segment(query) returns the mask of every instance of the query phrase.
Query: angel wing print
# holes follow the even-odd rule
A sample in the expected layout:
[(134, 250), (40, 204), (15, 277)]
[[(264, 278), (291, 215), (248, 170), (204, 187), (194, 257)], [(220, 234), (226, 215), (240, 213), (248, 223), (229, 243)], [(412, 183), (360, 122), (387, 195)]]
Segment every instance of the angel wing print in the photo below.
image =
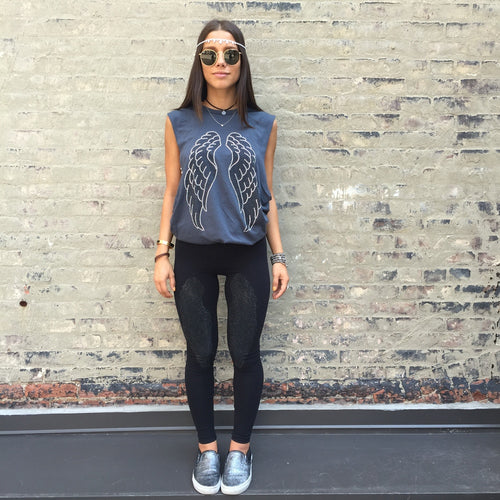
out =
[(244, 231), (247, 232), (252, 229), (258, 217), (261, 207), (261, 203), (258, 194), (258, 181), (257, 177), (255, 153), (249, 142), (240, 134), (236, 132), (232, 132), (227, 136), (226, 145), (232, 154), (231, 163), (229, 169), (229, 177), (238, 201), (240, 211), (244, 217), (245, 225)]
[(186, 199), (193, 224), (198, 230), (205, 231), (201, 220), (202, 212), (207, 212), (207, 202), (208, 196), (217, 175), (217, 165), (215, 159), (215, 153), (221, 144), (221, 139), (218, 133), (214, 131), (209, 131), (197, 140), (190, 152), (188, 166), (184, 180), (184, 186), (186, 190)]

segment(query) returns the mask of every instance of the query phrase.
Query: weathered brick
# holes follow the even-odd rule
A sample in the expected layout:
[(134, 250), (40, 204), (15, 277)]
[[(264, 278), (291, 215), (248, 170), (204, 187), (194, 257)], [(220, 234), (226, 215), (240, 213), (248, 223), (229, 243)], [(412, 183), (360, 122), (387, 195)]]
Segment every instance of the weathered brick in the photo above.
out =
[[(186, 403), (182, 382), (186, 346), (173, 302), (160, 298), (152, 284), (153, 256), (164, 188), (163, 129), (167, 111), (178, 106), (183, 98), (198, 29), (207, 18), (220, 17), (237, 19), (246, 36), (258, 103), (278, 119), (279, 133), (274, 182), (284, 242), (293, 284), (283, 299), (271, 302), (263, 336), (263, 357), (267, 379), (264, 398), (268, 401), (356, 403), (498, 401), (498, 340), (499, 278), (496, 271), (500, 208), (498, 198), (498, 128), (500, 113), (498, 62), (495, 57), (497, 5), (447, 2), (231, 1), (144, 2), (131, 0), (126, 9), (114, 2), (93, 5), (92, 23), (85, 7), (75, 6), (70, 19), (61, 15), (61, 2), (22, 9), (17, 2), (4, 2), (0, 68), (3, 76), (0, 118), (5, 125), (0, 148), (0, 271), (5, 285), (0, 293), (0, 379), (7, 381), (0, 389), (1, 406), (24, 406)], [(217, 401), (231, 401), (232, 362), (225, 345), (226, 311), (220, 294), (221, 353), (217, 356)], [(193, 26), (179, 31), (179, 23), (188, 16)]]
[(450, 275), (458, 279), (466, 279), (470, 278), (471, 273), (470, 269), (456, 268), (449, 269)]
[(5, 400), (22, 400), (24, 396), (24, 390), (22, 384), (0, 384), (0, 401)]
[(426, 283), (434, 283), (444, 281), (446, 278), (446, 270), (437, 269), (435, 270), (428, 270), (424, 271), (424, 279)]
[(32, 384), (27, 385), (24, 390), (26, 397), (30, 399), (40, 399), (44, 400), (49, 399), (55, 399), (62, 400), (66, 398), (70, 398), (75, 399), (78, 395), (78, 386), (75, 384), (66, 383), (54, 384)]

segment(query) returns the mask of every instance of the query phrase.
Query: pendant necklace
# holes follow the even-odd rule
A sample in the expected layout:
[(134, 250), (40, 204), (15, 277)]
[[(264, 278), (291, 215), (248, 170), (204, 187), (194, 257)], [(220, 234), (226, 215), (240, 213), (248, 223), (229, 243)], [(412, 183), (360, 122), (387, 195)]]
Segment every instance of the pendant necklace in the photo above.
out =
[[(225, 123), (221, 123), (221, 122), (217, 120), (210, 110), (209, 108), (206, 108), (212, 119), (218, 124), (222, 127), (223, 127), (228, 124), (237, 113), (236, 112), (236, 111), (231, 114), (229, 118), (230, 119), (227, 119)], [(226, 114), (224, 111), (222, 114)]]
[(232, 105), (229, 107), (224, 109), (214, 105), (207, 100), (209, 99), (205, 99), (208, 104), (214, 108), (222, 112), (221, 114), (224, 115), (226, 115), (227, 111), (229, 110), (236, 105), (236, 102)]

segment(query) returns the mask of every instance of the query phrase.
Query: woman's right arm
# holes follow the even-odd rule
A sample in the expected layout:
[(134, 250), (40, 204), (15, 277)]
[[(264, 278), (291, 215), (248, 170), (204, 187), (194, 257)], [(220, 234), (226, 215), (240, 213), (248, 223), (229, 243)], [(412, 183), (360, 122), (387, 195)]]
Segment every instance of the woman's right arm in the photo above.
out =
[[(165, 164), (166, 186), (163, 201), (160, 223), (159, 235), (158, 239), (171, 242), (173, 236), (170, 225), (174, 203), (181, 175), (180, 162), (180, 154), (175, 135), (170, 119), (167, 117), (165, 128)], [(172, 265), (168, 256), (163, 256), (158, 258), (155, 263), (154, 278), (155, 285), (159, 293), (166, 298), (171, 298), (172, 294), (168, 287), (169, 284), (171, 290), (175, 292), (175, 277)], [(165, 254), (170, 249), (165, 245), (158, 245), (156, 255)]]

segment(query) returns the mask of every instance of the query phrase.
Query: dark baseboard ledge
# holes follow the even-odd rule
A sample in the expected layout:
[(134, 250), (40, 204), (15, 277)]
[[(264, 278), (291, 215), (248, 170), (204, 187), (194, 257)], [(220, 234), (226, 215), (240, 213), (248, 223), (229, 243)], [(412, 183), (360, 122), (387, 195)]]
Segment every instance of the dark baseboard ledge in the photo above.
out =
[[(458, 404), (445, 405), (354, 405), (350, 406), (332, 405), (262, 405), (255, 426), (255, 431), (278, 431), (330, 432), (356, 430), (356, 431), (382, 429), (386, 431), (435, 430), (500, 429), (500, 405), (486, 403)], [(151, 406), (125, 407), (44, 409), (30, 410), (0, 410), (0, 434), (13, 434), (87, 432), (188, 431), (193, 430), (191, 418), (187, 407)], [(232, 407), (228, 405), (216, 405), (216, 426), (222, 430), (232, 427)]]

